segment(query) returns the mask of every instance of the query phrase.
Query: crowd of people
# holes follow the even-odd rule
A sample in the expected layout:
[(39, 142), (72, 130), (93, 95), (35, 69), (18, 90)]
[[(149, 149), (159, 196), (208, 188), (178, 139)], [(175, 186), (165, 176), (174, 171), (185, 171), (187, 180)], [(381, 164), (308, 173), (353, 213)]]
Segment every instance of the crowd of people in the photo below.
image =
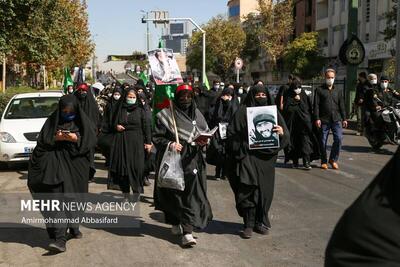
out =
[[(305, 91), (299, 78), (290, 75), (287, 84), (281, 87), (276, 97), (272, 96), (263, 81), (258, 80), (251, 86), (214, 81), (210, 91), (205, 87), (182, 84), (177, 87), (170, 108), (165, 108), (153, 117), (152, 106), (154, 90), (140, 80), (134, 85), (112, 83), (101, 91), (86, 84), (68, 87), (65, 95), (60, 100), (58, 109), (49, 117), (39, 135), (38, 144), (33, 153), (29, 168), (28, 185), (32, 193), (88, 193), (88, 182), (93, 179), (95, 173), (94, 156), (97, 148), (105, 157), (108, 170), (108, 189), (120, 189), (126, 201), (139, 201), (138, 196), (144, 192), (144, 186), (152, 185), (149, 179), (151, 173), (155, 172), (154, 193), (155, 208), (164, 212), (166, 223), (172, 225), (171, 233), (182, 237), (182, 246), (194, 246), (197, 242), (192, 233), (195, 228), (205, 228), (213, 218), (211, 206), (207, 197), (207, 182), (206, 163), (215, 165), (215, 180), (228, 179), (235, 198), (237, 212), (243, 219), (243, 230), (239, 233), (243, 239), (251, 238), (254, 231), (263, 235), (268, 234), (271, 226), (268, 216), (274, 194), (275, 168), (279, 151), (284, 150), (286, 165), (292, 160), (292, 168), (300, 168), (299, 162), (302, 158), (303, 170), (311, 170), (311, 161), (320, 160), (322, 169), (327, 170), (330, 163), (332, 169), (337, 169), (344, 129), (347, 125), (343, 90), (335, 85), (335, 70), (328, 68), (325, 72), (326, 82), (311, 95)], [(268, 131), (279, 137), (279, 147), (253, 150), (249, 148), (247, 108), (277, 105), (277, 122)], [(157, 177), (163, 156), (166, 150), (180, 153), (185, 185), (184, 191), (157, 186)], [(56, 252), (65, 252), (67, 235), (77, 238), (83, 237), (78, 225), (46, 225), (51, 240), (50, 249)], [(358, 90), (358, 103), (366, 103), (365, 108), (369, 110), (376, 101), (375, 94), (386, 93), (386, 87), (379, 91), (373, 82), (373, 75), (368, 75), (370, 90)], [(204, 132), (215, 127), (219, 129), (211, 139), (192, 139), (196, 133)], [(332, 131), (334, 139), (329, 159), (326, 152), (328, 136)], [(259, 116), (257, 123), (269, 120), (268, 116)], [(59, 213), (49, 215), (54, 217), (71, 216)], [(383, 84), (388, 80), (381, 78)]]

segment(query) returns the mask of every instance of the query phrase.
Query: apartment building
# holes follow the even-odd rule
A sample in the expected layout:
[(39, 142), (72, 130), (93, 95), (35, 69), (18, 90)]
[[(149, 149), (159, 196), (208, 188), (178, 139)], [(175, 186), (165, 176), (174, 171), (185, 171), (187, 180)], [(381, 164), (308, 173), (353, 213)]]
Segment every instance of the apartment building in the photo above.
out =
[[(393, 0), (358, 0), (358, 30), (357, 35), (364, 44), (366, 51), (366, 56), (365, 60), (359, 67), (362, 69), (379, 73), (383, 70), (389, 60), (392, 56), (395, 46), (393, 40), (385, 42), (383, 32), (386, 27), (386, 22), (385, 13), (389, 12), (393, 5)], [(320, 45), (325, 56), (330, 59), (330, 64), (338, 68), (339, 74), (344, 74), (344, 67), (339, 60), (338, 57), (340, 47), (347, 38), (347, 31), (349, 0), (316, 0), (316, 25), (315, 29), (319, 32), (320, 41)]]

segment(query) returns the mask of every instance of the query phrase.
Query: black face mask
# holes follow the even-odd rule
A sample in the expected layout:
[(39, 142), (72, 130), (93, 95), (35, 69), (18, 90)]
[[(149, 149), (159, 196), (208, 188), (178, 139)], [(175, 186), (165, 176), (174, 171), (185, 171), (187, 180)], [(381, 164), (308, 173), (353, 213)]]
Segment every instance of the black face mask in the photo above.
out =
[(85, 91), (80, 91), (78, 95), (78, 97), (82, 99), (86, 97), (88, 93)]
[(268, 98), (255, 98), (256, 107), (257, 106), (264, 106), (268, 104)]
[(191, 100), (189, 101), (178, 101), (178, 106), (181, 110), (186, 111), (190, 108), (192, 104)]

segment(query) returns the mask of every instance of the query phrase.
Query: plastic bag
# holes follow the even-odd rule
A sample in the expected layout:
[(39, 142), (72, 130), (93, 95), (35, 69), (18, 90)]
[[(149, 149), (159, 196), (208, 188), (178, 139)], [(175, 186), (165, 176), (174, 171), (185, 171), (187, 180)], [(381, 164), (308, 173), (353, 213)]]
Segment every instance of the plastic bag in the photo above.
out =
[(184, 191), (185, 187), (184, 174), (181, 161), (181, 155), (175, 151), (171, 151), (167, 148), (163, 156), (160, 166), (158, 177), (157, 185), (162, 188), (166, 188), (173, 189), (181, 191)]

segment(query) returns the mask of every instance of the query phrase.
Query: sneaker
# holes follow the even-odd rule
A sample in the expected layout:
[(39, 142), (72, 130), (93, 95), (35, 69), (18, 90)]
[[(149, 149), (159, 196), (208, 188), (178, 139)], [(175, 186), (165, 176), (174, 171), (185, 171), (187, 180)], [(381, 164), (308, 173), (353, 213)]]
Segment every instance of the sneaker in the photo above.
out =
[(215, 181), (220, 181), (222, 179), (219, 177), (215, 177)]
[(60, 240), (55, 240), (49, 244), (49, 251), (56, 253), (61, 253), (66, 251), (66, 241), (64, 240), (58, 239)]
[(303, 167), (304, 167), (305, 170), (311, 170), (312, 168), (309, 162), (305, 162)]
[(192, 234), (185, 234), (182, 238), (182, 246), (186, 247), (190, 247), (196, 245), (197, 243)]
[(240, 232), (240, 236), (244, 239), (250, 239), (252, 237), (253, 229), (251, 228), (245, 228), (244, 230)]
[(328, 169), (328, 165), (326, 163), (322, 163), (324, 164), (321, 164), (321, 169), (327, 170)]
[(82, 232), (79, 229), (75, 228), (69, 228), (69, 233), (72, 238), (77, 239), (81, 239), (83, 236)]
[(183, 234), (183, 230), (181, 226), (182, 225), (172, 225), (171, 231), (172, 235), (181, 235)]
[(331, 165), (333, 170), (334, 169), (336, 170), (339, 169), (339, 165), (335, 162), (332, 160), (330, 160), (329, 162)]
[(268, 235), (269, 233), (269, 228), (262, 224), (257, 224), (254, 228), (254, 230), (255, 232), (260, 234), (263, 235)]

